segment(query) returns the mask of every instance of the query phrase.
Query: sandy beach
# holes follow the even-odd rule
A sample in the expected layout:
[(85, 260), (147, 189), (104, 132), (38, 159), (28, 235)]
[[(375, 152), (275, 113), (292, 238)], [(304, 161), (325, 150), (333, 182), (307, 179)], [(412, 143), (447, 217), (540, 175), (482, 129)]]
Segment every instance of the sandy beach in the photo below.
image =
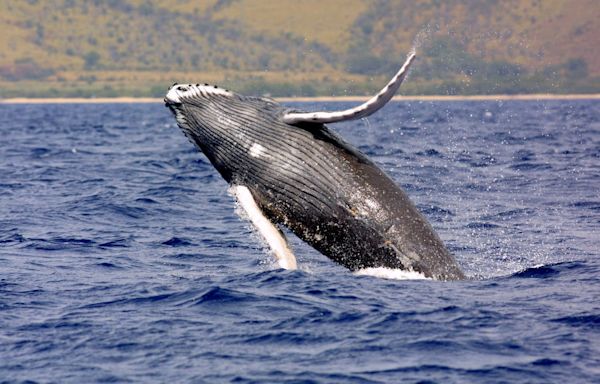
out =
[[(482, 101), (505, 100), (568, 100), (591, 99), (600, 99), (600, 94), (522, 94), (520, 95), (454, 95), (450, 96), (446, 95), (400, 96), (394, 96), (393, 101), (462, 101), (467, 100)], [(118, 98), (14, 98), (0, 99), (0, 104), (50, 104), (81, 103), (85, 104), (94, 103), (163, 103), (163, 98), (150, 98), (120, 97)], [(324, 96), (316, 97), (288, 97), (274, 98), (280, 102), (360, 102), (368, 100), (369, 96), (336, 96), (332, 97)]]

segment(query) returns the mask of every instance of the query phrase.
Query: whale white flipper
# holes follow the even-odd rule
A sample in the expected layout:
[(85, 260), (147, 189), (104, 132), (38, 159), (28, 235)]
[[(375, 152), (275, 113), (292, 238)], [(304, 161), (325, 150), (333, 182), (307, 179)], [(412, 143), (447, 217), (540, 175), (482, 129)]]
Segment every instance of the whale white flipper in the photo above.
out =
[(237, 185), (230, 189), (235, 196), (241, 208), (245, 211), (253, 225), (254, 225), (268, 244), (275, 256), (280, 267), (284, 269), (297, 269), (296, 258), (290, 249), (284, 236), (276, 226), (269, 220), (265, 216), (256, 203), (249, 189), (245, 186)]
[(407, 59), (401, 68), (385, 87), (381, 91), (366, 102), (356, 107), (347, 110), (327, 112), (289, 112), (284, 115), (282, 119), (285, 123), (291, 124), (306, 123), (332, 123), (363, 118), (372, 114), (383, 107), (396, 93), (407, 74), (408, 70), (416, 55), (413, 51)]

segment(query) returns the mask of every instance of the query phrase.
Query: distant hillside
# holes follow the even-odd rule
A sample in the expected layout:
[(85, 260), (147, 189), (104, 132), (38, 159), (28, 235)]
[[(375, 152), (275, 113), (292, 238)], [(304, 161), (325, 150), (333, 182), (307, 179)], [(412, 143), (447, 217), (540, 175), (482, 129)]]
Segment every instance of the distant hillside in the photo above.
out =
[(29, 0), (25, 1), (0, 1), (0, 97), (31, 96), (161, 96), (172, 81), (218, 82), (246, 93), (269, 93), (273, 95), (325, 95), (366, 94), (381, 86), (398, 67), (409, 50), (416, 44), (420, 56), (403, 93), (472, 94), (546, 92), (600, 92), (600, 2), (593, 0), (459, 0), (439, 1), (329, 0), (210, 0), (198, 1), (176, 0)]

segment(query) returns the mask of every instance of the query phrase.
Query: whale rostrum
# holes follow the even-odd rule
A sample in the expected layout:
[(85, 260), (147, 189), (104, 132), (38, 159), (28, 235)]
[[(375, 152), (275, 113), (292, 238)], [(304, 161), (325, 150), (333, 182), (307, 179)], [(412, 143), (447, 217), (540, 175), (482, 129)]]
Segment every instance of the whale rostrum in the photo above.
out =
[(365, 155), (328, 128), (325, 124), (366, 117), (381, 109), (396, 93), (415, 58), (412, 52), (402, 67), (383, 89), (364, 104), (347, 110), (330, 112), (306, 112), (290, 109), (269, 98), (245, 96), (208, 84), (173, 84), (165, 98), (165, 104), (173, 113), (179, 126), (188, 139), (201, 150), (231, 187), (240, 207), (266, 241), (282, 268), (296, 268), (296, 259), (279, 227), (285, 227), (327, 257), (353, 271), (368, 268), (389, 268), (417, 272), (427, 277), (443, 280), (461, 279), (465, 276), (434, 230), (401, 188)]

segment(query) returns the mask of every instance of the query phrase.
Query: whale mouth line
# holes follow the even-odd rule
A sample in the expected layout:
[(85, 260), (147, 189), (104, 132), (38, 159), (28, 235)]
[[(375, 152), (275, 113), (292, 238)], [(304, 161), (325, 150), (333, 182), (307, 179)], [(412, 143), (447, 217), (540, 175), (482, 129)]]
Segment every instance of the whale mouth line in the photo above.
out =
[(166, 97), (163, 100), (164, 103), (166, 107), (173, 107), (179, 105), (181, 105), (181, 102), (170, 99)]

